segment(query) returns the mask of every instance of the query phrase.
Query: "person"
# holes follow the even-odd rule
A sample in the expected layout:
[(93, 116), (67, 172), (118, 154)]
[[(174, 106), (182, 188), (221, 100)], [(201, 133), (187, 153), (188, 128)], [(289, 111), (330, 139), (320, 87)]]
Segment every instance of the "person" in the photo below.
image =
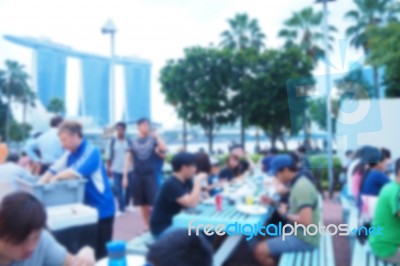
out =
[(26, 170), (29, 171), (31, 170), (31, 161), (29, 157), (30, 156), (27, 156), (26, 152), (22, 151), (18, 161), (17, 164)]
[[(131, 151), (127, 152), (125, 163), (133, 162), (134, 171), (133, 184), (133, 197), (134, 205), (140, 206), (143, 219), (146, 231), (148, 229), (151, 211), (158, 189), (158, 182), (156, 172), (157, 161), (157, 156), (161, 156), (167, 149), (165, 143), (155, 131), (151, 134), (150, 129), (150, 123), (148, 119), (144, 118), (138, 120), (137, 124), (138, 128), (139, 136), (132, 141)], [(128, 176), (125, 172), (123, 181), (124, 187), (128, 187)]]
[[(64, 151), (62, 146), (58, 137), (58, 128), (64, 119), (60, 116), (56, 116), (51, 119), (50, 124), (51, 128), (42, 134), (38, 137), (29, 142), (27, 146), (25, 147), (25, 151), (35, 165), (36, 172), (33, 174), (41, 175), (45, 173), (51, 165), (59, 159), (63, 155)], [(40, 153), (40, 157), (38, 156), (38, 152)]]
[(385, 174), (386, 168), (387, 170), (387, 165), (390, 161), (391, 155), (390, 151), (384, 148), (379, 151), (375, 152), (375, 157), (371, 158), (369, 165), (369, 169), (365, 175), (361, 183), (361, 195), (378, 196), (383, 186), (390, 182), (390, 178)]
[(252, 160), (248, 157), (240, 146), (233, 146), (233, 147), (227, 160), (226, 167), (220, 171), (219, 178), (223, 181), (231, 181), (235, 180), (236, 181), (243, 180), (246, 176), (249, 170), (251, 170), (254, 166)]
[(5, 163), (4, 161), (0, 161), (0, 178), (10, 178), (15, 179), (19, 178), (24, 179), (31, 177), (31, 174), (25, 169), (19, 165), (17, 164), (19, 157), (15, 154), (9, 154)]
[(157, 196), (150, 221), (150, 229), (153, 236), (158, 237), (167, 229), (172, 225), (172, 218), (184, 208), (188, 208), (195, 207), (201, 200), (201, 192), (202, 182), (207, 179), (208, 175), (204, 173), (196, 174), (196, 159), (194, 155), (186, 152), (182, 152), (175, 155), (172, 160), (173, 175), (164, 182)]
[(262, 168), (263, 172), (268, 174), (270, 169), (270, 165), (271, 161), (273, 158), (277, 153), (278, 152), (276, 148), (270, 148), (272, 149), (268, 150), (266, 154), (262, 160)]
[(31, 194), (24, 192), (16, 192), (5, 196), (0, 204), (0, 265), (25, 266), (41, 265), (42, 266), (90, 266), (95, 265), (93, 250), (88, 247), (84, 247), (75, 255), (69, 254), (65, 247), (59, 244), (54, 238), (46, 229), (46, 212), (44, 206)]
[(221, 185), (219, 181), (220, 165), (220, 164), (219, 160), (214, 157), (213, 156), (210, 160), (211, 166), (211, 172), (208, 179), (209, 191), (209, 195), (212, 196), (216, 195), (217, 194), (222, 190)]
[(301, 145), (297, 148), (296, 152), (299, 158), (299, 161), (300, 169), (306, 168), (304, 169), (310, 169), (311, 167), (311, 166), (306, 153), (307, 152), (306, 147)]
[(193, 233), (189, 237), (187, 229), (175, 229), (169, 230), (164, 234), (153, 244), (149, 248), (146, 258), (153, 266), (184, 266), (188, 265), (193, 266), (212, 266), (213, 258), (213, 249), (211, 245), (202, 235), (197, 236)]
[(84, 203), (92, 207), (97, 209), (99, 216), (97, 236), (96, 258), (99, 259), (106, 256), (106, 243), (112, 239), (113, 224), (114, 220), (115, 208), (113, 195), (104, 164), (101, 159), (101, 155), (99, 149), (91, 145), (83, 136), (81, 123), (73, 121), (65, 121), (60, 125), (59, 132), (59, 136), (62, 144), (66, 151), (64, 155), (56, 162), (51, 166), (44, 176), (40, 179), (40, 183), (46, 183), (75, 178), (82, 178), (86, 180), (85, 190)]
[[(123, 122), (119, 122), (115, 125), (116, 133), (116, 137), (112, 138), (107, 146), (106, 153), (107, 171), (109, 176), (112, 176), (114, 180), (114, 184), (120, 212), (123, 213), (125, 212), (125, 207), (126, 201), (125, 196), (126, 194), (122, 185), (123, 176), (124, 170), (125, 157), (126, 151), (130, 149), (131, 145), (131, 141), (129, 139), (126, 135), (126, 124)], [(131, 167), (127, 169), (129, 175), (131, 175), (132, 169)]]
[[(288, 222), (307, 226), (311, 224), (319, 225), (320, 219), (318, 193), (315, 187), (308, 178), (304, 177), (298, 170), (290, 155), (284, 154), (275, 156), (271, 163), (271, 170), (274, 176), (282, 183), (290, 184), (289, 204), (282, 204), (278, 209), (281, 216), (286, 218)], [(292, 252), (313, 251), (319, 244), (319, 233), (312, 235), (305, 235), (302, 227), (297, 227), (297, 234), (288, 236), (283, 241), (281, 236), (277, 237), (271, 237), (264, 242), (259, 242), (256, 246), (254, 252), (256, 258), (261, 265), (275, 265), (275, 258), (286, 252)]]
[(395, 264), (400, 262), (400, 201), (399, 194), (400, 196), (400, 159), (397, 159), (395, 163), (395, 181), (389, 183), (383, 187), (379, 195), (376, 205), (374, 217), (372, 221), (372, 226), (375, 228), (381, 228), (380, 232), (376, 229), (374, 234), (369, 234), (369, 243), (374, 254), (386, 262)]

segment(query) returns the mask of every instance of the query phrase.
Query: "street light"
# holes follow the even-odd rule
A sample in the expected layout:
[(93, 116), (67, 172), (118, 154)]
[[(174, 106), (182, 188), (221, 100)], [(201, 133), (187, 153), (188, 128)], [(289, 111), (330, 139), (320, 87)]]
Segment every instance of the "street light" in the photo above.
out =
[(332, 121), (330, 111), (331, 113), (330, 94), (330, 90), (331, 84), (330, 75), (329, 56), (328, 52), (329, 52), (328, 36), (329, 32), (328, 21), (328, 2), (332, 2), (336, 0), (316, 0), (316, 3), (323, 3), (323, 12), (324, 18), (323, 25), (325, 54), (326, 74), (326, 114), (327, 126), (328, 136), (327, 140), (328, 144), (328, 168), (329, 188), (329, 192), (333, 191), (333, 162), (332, 155), (333, 157), (332, 140)]
[(117, 29), (115, 25), (111, 19), (108, 19), (104, 25), (101, 30), (103, 34), (110, 34), (110, 44), (111, 52), (110, 57), (111, 55), (110, 74), (109, 95), (109, 121), (112, 125), (116, 122), (114, 121), (115, 117), (115, 80), (114, 66), (115, 52), (115, 34), (117, 31)]

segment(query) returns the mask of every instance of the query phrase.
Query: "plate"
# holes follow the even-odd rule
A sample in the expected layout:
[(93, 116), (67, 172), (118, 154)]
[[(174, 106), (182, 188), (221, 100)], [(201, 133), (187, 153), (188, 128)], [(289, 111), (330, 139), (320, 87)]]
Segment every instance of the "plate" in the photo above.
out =
[(208, 198), (202, 201), (201, 203), (207, 205), (215, 205), (215, 201), (216, 201), (214, 197), (209, 197), (211, 198)]
[(253, 215), (261, 215), (266, 213), (267, 212), (267, 208), (263, 206), (257, 205), (252, 205), (238, 204), (236, 207), (238, 211), (246, 214)]

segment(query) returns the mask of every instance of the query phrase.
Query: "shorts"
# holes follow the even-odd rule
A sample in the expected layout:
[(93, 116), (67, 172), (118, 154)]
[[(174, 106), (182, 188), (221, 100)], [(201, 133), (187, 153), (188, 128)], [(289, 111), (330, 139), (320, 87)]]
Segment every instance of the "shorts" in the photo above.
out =
[(313, 251), (316, 247), (306, 242), (295, 236), (286, 236), (284, 241), (283, 239), (282, 241), (282, 237), (274, 237), (266, 240), (266, 244), (271, 255), (271, 256), (276, 257), (280, 256), (282, 253), (291, 252), (300, 252)]
[(158, 189), (158, 182), (157, 177), (154, 173), (144, 174), (138, 173), (134, 173), (133, 182), (133, 200), (135, 206), (139, 206), (148, 205), (153, 206)]

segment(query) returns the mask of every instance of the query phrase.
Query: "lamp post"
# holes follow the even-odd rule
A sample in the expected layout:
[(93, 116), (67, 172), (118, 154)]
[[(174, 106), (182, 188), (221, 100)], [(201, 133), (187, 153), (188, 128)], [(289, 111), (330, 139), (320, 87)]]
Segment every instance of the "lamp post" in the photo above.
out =
[(328, 168), (329, 188), (329, 192), (333, 191), (333, 163), (332, 134), (332, 129), (331, 106), (330, 98), (331, 82), (330, 76), (329, 53), (329, 47), (328, 40), (329, 34), (328, 19), (328, 2), (332, 2), (336, 0), (317, 0), (316, 3), (323, 3), (323, 13), (324, 17), (323, 22), (323, 37), (325, 50), (326, 70), (325, 76), (326, 80), (326, 113), (327, 127), (328, 135), (327, 133), (328, 151)]
[(103, 34), (110, 34), (110, 47), (111, 51), (110, 58), (110, 68), (109, 101), (109, 123), (114, 124), (115, 122), (115, 74), (114, 70), (115, 50), (115, 34), (117, 30), (115, 25), (111, 19), (108, 19), (104, 25), (101, 30)]

